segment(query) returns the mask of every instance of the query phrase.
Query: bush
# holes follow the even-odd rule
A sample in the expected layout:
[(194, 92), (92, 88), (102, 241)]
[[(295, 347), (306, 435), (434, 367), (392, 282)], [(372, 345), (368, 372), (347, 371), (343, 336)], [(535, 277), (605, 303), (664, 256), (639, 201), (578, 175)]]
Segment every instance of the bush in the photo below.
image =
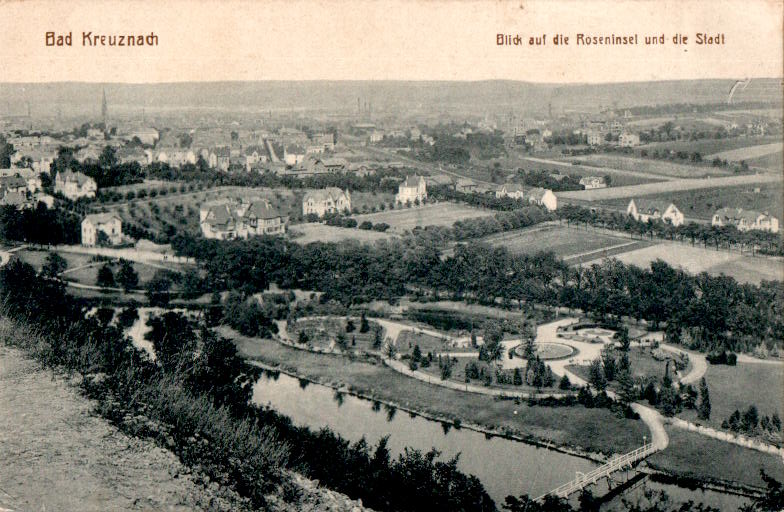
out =
[(369, 221), (364, 221), (360, 224), (359, 224), (358, 228), (364, 230), (370, 230), (373, 228), (373, 224)]

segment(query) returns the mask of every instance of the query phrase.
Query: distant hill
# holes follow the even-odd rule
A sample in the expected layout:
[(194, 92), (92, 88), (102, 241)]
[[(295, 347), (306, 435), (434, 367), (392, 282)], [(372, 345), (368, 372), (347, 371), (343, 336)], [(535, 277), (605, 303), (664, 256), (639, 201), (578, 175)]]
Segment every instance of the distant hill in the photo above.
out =
[[(550, 103), (555, 113), (569, 110), (594, 111), (603, 108), (680, 103), (712, 103), (725, 101), (734, 82), (729, 80), (689, 80), (601, 84), (543, 84), (509, 81), (449, 82), (361, 81), (302, 81), (170, 83), (156, 84), (105, 84), (72, 82), (37, 84), (0, 84), (0, 115), (20, 115), (25, 113), (29, 101), (33, 115), (53, 115), (59, 109), (64, 113), (91, 112), (100, 107), (101, 89), (105, 88), (110, 107), (117, 112), (145, 107), (149, 112), (188, 109), (265, 111), (294, 110), (356, 111), (358, 97), (364, 108), (367, 101), (375, 113), (385, 109), (485, 112), (495, 110), (512, 109), (516, 111), (546, 112)], [(758, 101), (777, 103), (782, 101), (781, 79), (758, 79), (736, 92), (734, 98), (735, 102)]]

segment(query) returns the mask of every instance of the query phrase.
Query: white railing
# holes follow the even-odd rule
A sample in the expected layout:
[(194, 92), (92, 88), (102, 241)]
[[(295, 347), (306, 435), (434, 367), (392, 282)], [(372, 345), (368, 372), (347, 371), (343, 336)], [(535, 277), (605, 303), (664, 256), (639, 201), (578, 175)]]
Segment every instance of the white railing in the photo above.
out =
[(615, 457), (606, 463), (585, 474), (579, 473), (575, 479), (554, 489), (548, 493), (537, 498), (537, 501), (541, 501), (546, 495), (553, 495), (562, 498), (566, 498), (571, 494), (587, 486), (592, 484), (618, 470), (630, 467), (635, 463), (645, 458), (657, 450), (656, 446), (652, 443), (647, 443), (642, 446), (628, 453)]

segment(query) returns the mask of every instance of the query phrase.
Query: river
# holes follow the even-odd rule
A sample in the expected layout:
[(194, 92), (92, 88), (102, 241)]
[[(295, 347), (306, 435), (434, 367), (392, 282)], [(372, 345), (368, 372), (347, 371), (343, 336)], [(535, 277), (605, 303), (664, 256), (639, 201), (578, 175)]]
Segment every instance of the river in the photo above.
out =
[[(277, 372), (266, 372), (254, 386), (253, 401), (259, 405), (268, 405), (292, 419), (295, 423), (316, 429), (326, 426), (350, 441), (356, 441), (364, 437), (372, 445), (384, 436), (389, 435), (389, 448), (393, 454), (400, 453), (405, 446), (426, 451), (435, 446), (442, 454), (442, 460), (460, 454), (459, 466), (462, 471), (477, 476), (500, 508), (507, 495), (528, 494), (532, 496), (539, 496), (574, 478), (577, 471), (586, 472), (597, 466), (595, 462), (547, 449), (498, 437), (488, 437), (481, 433), (466, 429), (460, 429), (360, 398)], [(693, 490), (646, 481), (646, 485), (653, 489), (663, 489), (675, 500), (701, 502), (725, 510), (736, 510), (745, 500), (737, 496), (710, 491)], [(642, 495), (642, 486), (626, 491), (624, 498), (633, 499)], [(619, 497), (602, 506), (603, 510), (616, 510), (622, 505)], [(593, 491), (601, 494), (607, 490), (606, 484), (602, 484)]]

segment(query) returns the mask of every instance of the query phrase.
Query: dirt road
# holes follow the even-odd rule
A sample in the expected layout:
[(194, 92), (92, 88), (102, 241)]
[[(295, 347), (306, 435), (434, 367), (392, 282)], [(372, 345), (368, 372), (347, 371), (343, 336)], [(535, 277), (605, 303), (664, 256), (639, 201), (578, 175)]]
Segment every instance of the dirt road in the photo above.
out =
[(93, 405), (61, 377), (40, 369), (19, 351), (0, 344), (0, 474), (0, 510), (23, 511), (84, 511), (155, 510), (177, 511), (213, 509), (230, 510), (230, 504), (221, 504), (216, 496), (192, 480), (189, 472), (172, 453), (156, 446), (150, 441), (135, 439), (124, 434), (91, 412)]

